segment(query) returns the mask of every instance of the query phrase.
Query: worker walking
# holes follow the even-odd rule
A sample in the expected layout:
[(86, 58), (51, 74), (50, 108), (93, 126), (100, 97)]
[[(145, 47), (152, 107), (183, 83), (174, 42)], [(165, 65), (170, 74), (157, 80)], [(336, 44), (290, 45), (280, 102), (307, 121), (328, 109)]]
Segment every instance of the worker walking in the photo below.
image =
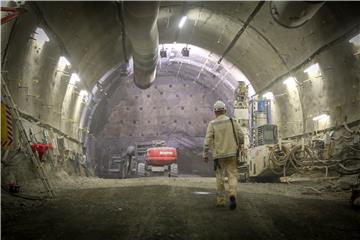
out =
[(224, 207), (226, 202), (225, 181), (225, 175), (227, 172), (229, 187), (228, 195), (230, 203), (230, 209), (232, 210), (236, 209), (237, 186), (237, 166), (238, 154), (240, 147), (240, 145), (244, 143), (244, 136), (238, 124), (235, 120), (230, 118), (225, 115), (226, 111), (225, 103), (218, 101), (214, 104), (213, 108), (216, 118), (209, 123), (204, 142), (203, 159), (207, 164), (209, 157), (209, 152), (211, 152), (214, 160), (214, 169), (216, 174), (217, 190), (217, 207)]

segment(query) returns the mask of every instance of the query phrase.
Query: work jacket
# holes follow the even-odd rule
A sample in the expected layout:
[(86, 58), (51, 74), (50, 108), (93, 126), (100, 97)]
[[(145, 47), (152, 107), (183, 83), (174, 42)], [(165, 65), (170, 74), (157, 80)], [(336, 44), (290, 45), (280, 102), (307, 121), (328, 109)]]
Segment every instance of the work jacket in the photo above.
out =
[[(204, 146), (203, 157), (208, 157), (208, 156), (210, 150), (214, 159), (226, 158), (227, 157), (236, 156), (238, 147), (236, 143), (234, 134), (230, 118), (224, 115), (220, 115), (215, 119), (210, 122), (208, 126), (204, 142)], [(236, 137), (237, 137), (239, 146), (244, 143), (244, 136), (237, 122), (233, 119), (234, 128)]]

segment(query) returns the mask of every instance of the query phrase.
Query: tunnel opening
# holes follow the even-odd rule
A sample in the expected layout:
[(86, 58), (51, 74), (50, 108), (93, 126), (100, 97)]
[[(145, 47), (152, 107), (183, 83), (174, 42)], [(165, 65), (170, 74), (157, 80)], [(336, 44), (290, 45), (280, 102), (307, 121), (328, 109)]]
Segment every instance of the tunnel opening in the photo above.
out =
[[(84, 109), (82, 115), (82, 129), (88, 129), (89, 134), (83, 134), (88, 160), (96, 170), (95, 171), (98, 176), (109, 178), (122, 178), (124, 165), (118, 157), (127, 158), (128, 147), (133, 146), (136, 150), (138, 145), (159, 141), (165, 141), (165, 146), (177, 148), (179, 174), (184, 175), (213, 176), (212, 166), (204, 165), (201, 160), (204, 137), (209, 120), (214, 119), (212, 105), (217, 100), (221, 100), (227, 103), (228, 114), (232, 115), (234, 111), (234, 93), (239, 81), (245, 82), (250, 90), (247, 96), (253, 95), (254, 91), (249, 81), (241, 71), (225, 60), (221, 64), (217, 63), (219, 56), (207, 50), (189, 44), (177, 43), (161, 44), (159, 55), (165, 51), (167, 55), (160, 58), (157, 69), (156, 79), (151, 87), (145, 90), (138, 89), (132, 82), (132, 71), (130, 63), (126, 74), (118, 75), (119, 70), (112, 69), (99, 80), (92, 92), (94, 96), (99, 96), (97, 100), (90, 99), (89, 103)], [(130, 167), (133, 174), (137, 172), (136, 165)], [(184, 49), (188, 49), (189, 53), (184, 55)], [(117, 68), (125, 68), (122, 64)]]

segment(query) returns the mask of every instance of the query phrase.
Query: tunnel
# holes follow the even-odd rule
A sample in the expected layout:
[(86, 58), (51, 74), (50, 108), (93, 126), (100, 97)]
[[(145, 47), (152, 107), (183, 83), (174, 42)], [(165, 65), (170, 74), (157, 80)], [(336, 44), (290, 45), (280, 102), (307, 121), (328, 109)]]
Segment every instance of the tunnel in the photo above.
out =
[[(360, 2), (322, 1), (160, 1), (1, 1), (1, 228), (2, 239), (360, 239), (360, 56)], [(227, 140), (233, 143), (234, 153), (218, 157), (218, 144), (224, 147)], [(227, 130), (215, 130), (226, 121)], [(226, 188), (220, 191), (219, 182), (225, 182)], [(229, 155), (235, 165), (226, 165)], [(225, 140), (219, 143), (217, 134), (223, 135)], [(218, 204), (224, 193), (225, 204)], [(224, 104), (219, 114), (216, 106)]]

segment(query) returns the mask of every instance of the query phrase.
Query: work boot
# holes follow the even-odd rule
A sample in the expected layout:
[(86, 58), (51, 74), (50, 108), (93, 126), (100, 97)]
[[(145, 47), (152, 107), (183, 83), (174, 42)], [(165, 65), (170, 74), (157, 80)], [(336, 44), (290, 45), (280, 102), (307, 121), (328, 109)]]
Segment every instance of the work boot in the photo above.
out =
[(229, 200), (230, 198), (230, 205), (229, 206), (230, 210), (235, 210), (237, 206), (236, 204), (236, 200), (235, 196), (230, 196)]

